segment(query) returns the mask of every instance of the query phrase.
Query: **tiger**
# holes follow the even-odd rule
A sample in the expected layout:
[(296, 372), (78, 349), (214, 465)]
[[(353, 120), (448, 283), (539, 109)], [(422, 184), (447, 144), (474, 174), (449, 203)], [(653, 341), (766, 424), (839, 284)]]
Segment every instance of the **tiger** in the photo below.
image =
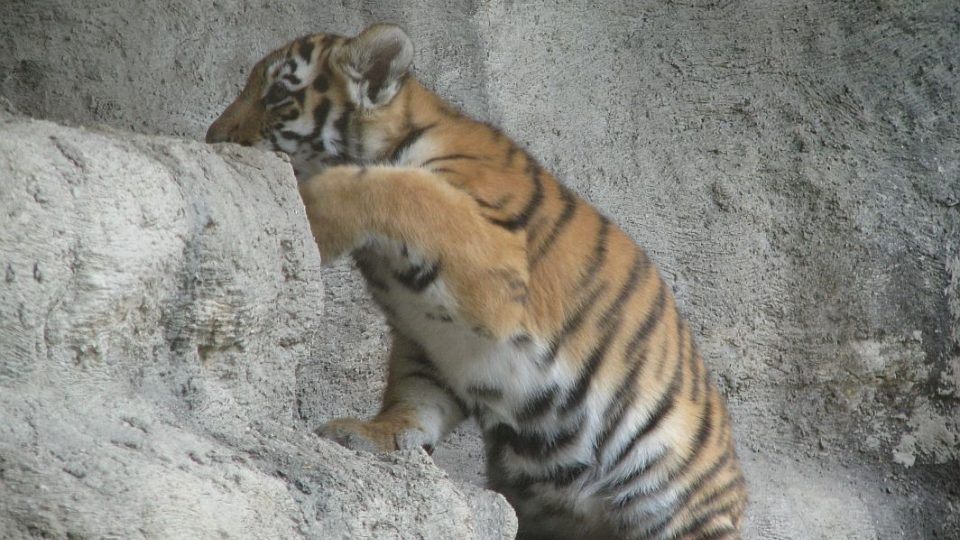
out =
[(429, 452), (462, 421), (473, 416), (482, 430), (488, 486), (506, 497), (518, 516), (518, 539), (739, 539), (747, 495), (725, 402), (706, 367), (668, 286), (647, 254), (611, 220), (563, 184), (500, 129), (469, 117), (418, 82), (412, 74), (414, 44), (397, 24), (376, 24), (351, 37), (321, 33), (301, 37), (268, 54), (254, 66), (241, 93), (210, 126), (205, 141), (238, 143), (289, 155), (312, 234), (325, 265), (349, 253), (386, 320), (390, 335), (387, 380), (379, 412), (370, 419), (343, 418), (326, 422), (316, 433), (351, 448), (383, 452), (421, 448)]

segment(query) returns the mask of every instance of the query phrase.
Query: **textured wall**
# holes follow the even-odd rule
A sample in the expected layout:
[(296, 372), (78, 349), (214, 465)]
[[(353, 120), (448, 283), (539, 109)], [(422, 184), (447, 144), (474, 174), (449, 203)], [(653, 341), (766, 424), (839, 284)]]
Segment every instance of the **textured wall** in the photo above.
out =
[[(399, 5), (387, 2), (243, 1), (141, 3), (101, 0), (83, 3), (7, 0), (0, 9), (0, 92), (27, 114), (197, 138), (238, 90), (250, 65), (264, 53), (294, 36), (318, 30), (352, 33), (377, 20), (403, 23), (417, 44), (417, 76), (470, 113), (499, 124), (570, 185), (615, 218), (657, 259), (694, 326), (706, 358), (730, 400), (754, 496), (750, 530), (756, 538), (909, 538), (960, 534), (960, 510), (951, 501), (960, 490), (960, 78), (960, 9), (950, 0), (915, 2), (692, 2), (426, 1)], [(299, 366), (296, 384), (299, 409), (308, 427), (336, 414), (371, 414), (382, 384), (383, 328), (351, 269), (344, 264), (325, 273), (327, 311), (316, 362)], [(480, 453), (473, 433), (467, 429), (438, 451), (438, 459), (455, 475), (476, 480)]]

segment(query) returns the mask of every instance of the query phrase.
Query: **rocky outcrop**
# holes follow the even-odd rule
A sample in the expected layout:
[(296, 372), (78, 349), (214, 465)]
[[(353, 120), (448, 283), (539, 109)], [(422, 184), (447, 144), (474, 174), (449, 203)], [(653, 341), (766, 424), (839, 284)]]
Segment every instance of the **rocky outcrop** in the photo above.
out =
[(0, 397), (0, 537), (233, 538), (512, 538), (517, 525), (511, 509), (499, 495), (450, 481), (423, 452), (376, 456), (352, 452), (313, 436), (297, 409), (297, 375), (324, 339), (320, 266), (289, 166), (275, 156), (233, 146), (216, 148), (198, 143), (112, 131), (76, 129), (6, 115), (0, 121)]

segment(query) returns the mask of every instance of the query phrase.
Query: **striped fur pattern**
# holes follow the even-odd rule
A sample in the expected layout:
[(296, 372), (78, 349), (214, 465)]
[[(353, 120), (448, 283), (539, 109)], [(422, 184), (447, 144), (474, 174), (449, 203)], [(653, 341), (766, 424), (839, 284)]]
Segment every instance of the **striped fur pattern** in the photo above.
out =
[(319, 34), (300, 38), (257, 63), (243, 92), (210, 127), (208, 142), (231, 141), (290, 154), (312, 231), (325, 262), (351, 253), (392, 330), (388, 381), (379, 413), (371, 420), (339, 419), (326, 424), (319, 432), (350, 446), (386, 451), (415, 447), (431, 449), (464, 418), (475, 416), (485, 435), (489, 484), (507, 497), (519, 514), (521, 539), (703, 539), (738, 538), (746, 494), (724, 401), (713, 384), (671, 294), (650, 259), (615, 224), (568, 189), (498, 129), (464, 116), (408, 75), (413, 51), (407, 34), (394, 25), (375, 25), (354, 38)]

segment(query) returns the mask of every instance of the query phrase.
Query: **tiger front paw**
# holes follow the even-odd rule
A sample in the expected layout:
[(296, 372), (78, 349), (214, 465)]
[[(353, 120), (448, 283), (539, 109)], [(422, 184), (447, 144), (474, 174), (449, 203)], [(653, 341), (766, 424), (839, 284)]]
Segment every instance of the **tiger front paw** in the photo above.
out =
[(353, 418), (342, 418), (326, 423), (315, 431), (317, 435), (332, 440), (345, 447), (354, 450), (361, 450), (369, 452), (388, 452), (416, 448), (422, 448), (431, 454), (433, 449), (433, 442), (426, 432), (409, 422), (385, 421), (381, 420), (365, 421)]

